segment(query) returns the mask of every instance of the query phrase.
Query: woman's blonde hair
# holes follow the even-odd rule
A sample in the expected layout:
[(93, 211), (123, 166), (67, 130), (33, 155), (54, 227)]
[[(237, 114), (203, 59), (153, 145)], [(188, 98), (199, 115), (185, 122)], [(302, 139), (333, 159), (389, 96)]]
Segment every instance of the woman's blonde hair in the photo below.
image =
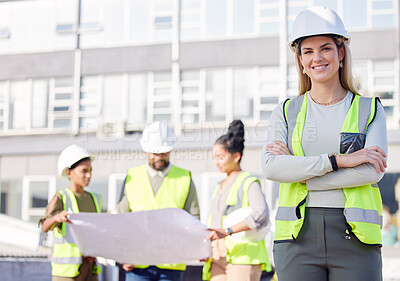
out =
[[(337, 47), (339, 50), (343, 45), (344, 49), (344, 57), (342, 61), (342, 67), (339, 68), (339, 79), (341, 84), (343, 88), (356, 94), (358, 94), (358, 86), (355, 81), (352, 72), (352, 61), (350, 49), (347, 43), (341, 38), (334, 35), (319, 35), (332, 38), (334, 40)], [(311, 80), (308, 75), (303, 73), (303, 67), (300, 60), (301, 53), (300, 46), (301, 48), (301, 43), (305, 38), (296, 44), (296, 51), (295, 56), (296, 66), (299, 77), (298, 90), (300, 96), (304, 94), (311, 89)]]

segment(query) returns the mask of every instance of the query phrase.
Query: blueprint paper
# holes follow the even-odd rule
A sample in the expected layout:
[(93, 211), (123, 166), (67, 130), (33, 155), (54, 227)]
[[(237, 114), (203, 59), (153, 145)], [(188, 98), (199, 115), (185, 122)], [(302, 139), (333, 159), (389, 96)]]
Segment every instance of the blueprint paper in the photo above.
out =
[(70, 226), (73, 237), (83, 256), (103, 257), (122, 263), (142, 265), (151, 265), (167, 263), (185, 263), (211, 257), (211, 250), (210, 241), (204, 241), (209, 233), (205, 225), (185, 211), (180, 209), (171, 208), (151, 211), (142, 211), (120, 214), (98, 213), (79, 213), (70, 215)]

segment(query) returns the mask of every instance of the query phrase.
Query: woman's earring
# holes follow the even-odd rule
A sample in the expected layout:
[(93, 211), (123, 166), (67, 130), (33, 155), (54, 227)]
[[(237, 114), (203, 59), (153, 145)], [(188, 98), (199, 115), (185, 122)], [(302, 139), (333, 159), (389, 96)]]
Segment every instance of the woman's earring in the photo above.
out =
[(344, 62), (340, 61), (339, 66), (341, 69), (343, 67), (343, 63)]
[(305, 68), (304, 67), (302, 73), (305, 74), (306, 74)]

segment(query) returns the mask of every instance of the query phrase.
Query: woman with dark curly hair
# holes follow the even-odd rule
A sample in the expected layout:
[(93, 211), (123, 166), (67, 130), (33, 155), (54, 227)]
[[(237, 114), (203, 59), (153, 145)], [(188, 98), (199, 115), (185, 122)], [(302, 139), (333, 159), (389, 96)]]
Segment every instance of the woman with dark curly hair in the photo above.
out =
[[(227, 177), (217, 185), (212, 199), (208, 222), (210, 233), (207, 239), (212, 240), (212, 258), (208, 260), (203, 270), (203, 280), (222, 281), (226, 280), (233, 281), (256, 281), (260, 280), (262, 270), (271, 270), (263, 236), (259, 241), (246, 241), (235, 239), (232, 235), (245, 231), (259, 229), (266, 226), (269, 220), (269, 211), (261, 187), (259, 179), (242, 170), (240, 164), (243, 155), (244, 145), (244, 124), (239, 120), (235, 120), (229, 126), (228, 133), (218, 138), (213, 147), (213, 159), (220, 172), (225, 173)], [(224, 227), (224, 221), (227, 216), (235, 211), (246, 207), (250, 207), (248, 215), (241, 221), (229, 227)]]

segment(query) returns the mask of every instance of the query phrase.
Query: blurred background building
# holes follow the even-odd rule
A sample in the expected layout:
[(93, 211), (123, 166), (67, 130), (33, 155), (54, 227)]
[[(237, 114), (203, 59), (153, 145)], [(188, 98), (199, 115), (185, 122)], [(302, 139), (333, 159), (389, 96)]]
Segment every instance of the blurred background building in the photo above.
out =
[[(352, 36), (351, 45), (356, 78), (361, 87), (360, 93), (366, 96), (379, 96), (385, 109), (388, 129), (389, 156), (387, 173), (381, 183), (382, 197), (393, 214), (398, 207), (394, 197), (394, 184), (400, 176), (400, 6), (398, 0), (112, 0), (24, 0), (0, 2), (0, 213), (12, 217), (35, 223), (44, 212), (44, 208), (55, 192), (68, 186), (68, 182), (56, 176), (56, 166), (58, 155), (63, 148), (72, 143), (84, 146), (97, 156), (90, 189), (102, 194), (105, 210), (112, 208), (119, 199), (125, 174), (129, 167), (144, 163), (145, 156), (139, 146), (141, 131), (149, 122), (157, 120), (167, 122), (173, 129), (179, 140), (171, 159), (173, 163), (191, 170), (197, 189), (204, 222), (214, 185), (222, 176), (213, 165), (210, 149), (216, 138), (222, 134), (231, 120), (242, 119), (247, 127), (243, 168), (255, 174), (261, 175), (260, 152), (266, 137), (266, 127), (271, 113), (278, 102), (297, 95), (297, 75), (292, 54), (286, 44), (295, 16), (307, 6), (324, 5), (338, 12)], [(263, 185), (270, 205), (273, 209), (277, 193), (277, 183), (265, 181)]]

